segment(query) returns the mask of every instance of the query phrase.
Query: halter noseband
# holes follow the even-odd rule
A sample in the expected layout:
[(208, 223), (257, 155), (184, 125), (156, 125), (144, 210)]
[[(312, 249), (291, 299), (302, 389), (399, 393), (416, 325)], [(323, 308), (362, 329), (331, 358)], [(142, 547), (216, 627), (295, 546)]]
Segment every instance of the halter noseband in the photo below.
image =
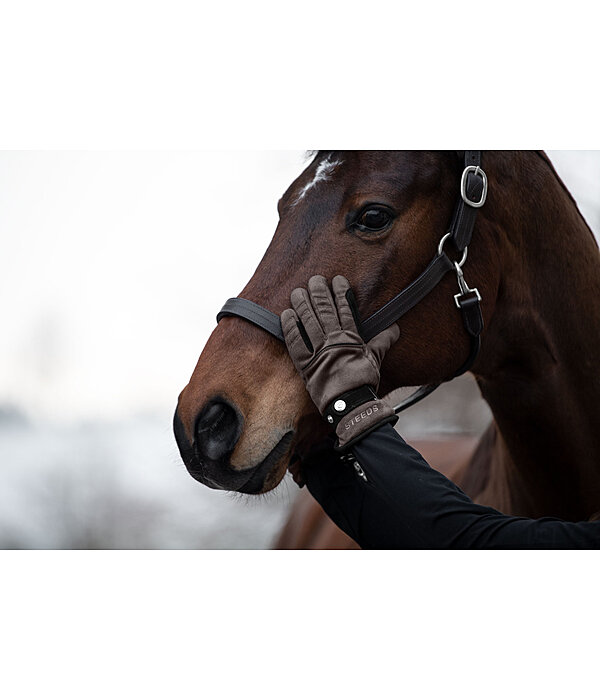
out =
[[(465, 329), (470, 339), (470, 353), (465, 362), (450, 379), (465, 373), (473, 365), (480, 348), (480, 335), (483, 329), (483, 322), (480, 305), (481, 297), (476, 288), (470, 289), (464, 278), (462, 268), (466, 260), (478, 209), (484, 205), (487, 195), (488, 183), (486, 174), (481, 168), (481, 151), (464, 151), (464, 166), (460, 186), (461, 197), (456, 206), (448, 232), (441, 238), (436, 255), (421, 275), (377, 311), (359, 324), (359, 331), (365, 343), (397, 321), (431, 292), (449, 271), (455, 270), (460, 291), (454, 297), (455, 303), (461, 314)], [(252, 301), (237, 297), (228, 300), (217, 315), (217, 322), (227, 316), (238, 316), (261, 328), (283, 342), (284, 338), (279, 316)], [(421, 387), (404, 401), (393, 408), (397, 414), (431, 393), (438, 387), (439, 383)], [(443, 250), (448, 241), (452, 242), (457, 250), (462, 254), (460, 261), (452, 261)]]

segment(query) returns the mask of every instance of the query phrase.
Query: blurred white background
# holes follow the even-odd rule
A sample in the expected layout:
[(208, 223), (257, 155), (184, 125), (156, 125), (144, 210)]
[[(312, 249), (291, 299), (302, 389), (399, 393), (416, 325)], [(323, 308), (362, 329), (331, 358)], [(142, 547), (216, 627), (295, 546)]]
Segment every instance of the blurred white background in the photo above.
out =
[[(188, 477), (174, 444), (170, 423), (178, 393), (187, 382), (223, 301), (239, 292), (253, 272), (271, 238), (277, 222), (276, 201), (306, 163), (302, 151), (224, 152), (5, 152), (0, 152), (0, 211), (2, 330), (0, 349), (0, 547), (184, 547), (268, 547), (283, 521), (296, 487), (287, 480), (272, 496), (244, 500), (205, 488)], [(600, 231), (600, 151), (549, 151), (552, 160), (596, 234)], [(427, 431), (417, 420), (409, 425), (414, 434)], [(435, 427), (443, 428), (443, 415)]]

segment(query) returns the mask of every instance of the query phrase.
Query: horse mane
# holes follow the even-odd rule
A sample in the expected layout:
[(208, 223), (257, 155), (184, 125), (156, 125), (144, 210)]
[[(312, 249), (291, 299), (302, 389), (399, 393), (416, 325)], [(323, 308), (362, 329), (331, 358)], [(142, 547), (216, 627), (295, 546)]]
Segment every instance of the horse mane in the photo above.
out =
[(569, 190), (564, 183), (562, 179), (558, 174), (552, 162), (545, 151), (539, 150), (534, 151), (549, 168), (560, 185), (571, 201), (582, 221), (585, 225), (597, 246), (598, 246), (598, 242), (592, 230), (581, 212), (577, 203), (571, 192)]

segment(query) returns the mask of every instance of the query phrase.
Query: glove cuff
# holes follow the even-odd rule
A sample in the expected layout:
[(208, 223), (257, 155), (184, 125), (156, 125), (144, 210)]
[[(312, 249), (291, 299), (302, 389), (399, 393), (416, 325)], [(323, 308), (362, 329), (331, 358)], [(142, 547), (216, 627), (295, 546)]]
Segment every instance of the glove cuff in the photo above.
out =
[(364, 385), (348, 391), (340, 395), (330, 402), (324, 409), (323, 416), (333, 428), (337, 430), (338, 424), (350, 413), (364, 404), (378, 400), (378, 398), (371, 386)]
[(335, 446), (335, 450), (342, 451), (349, 447), (370, 432), (381, 425), (388, 423), (394, 423), (398, 420), (391, 406), (385, 401), (379, 399), (371, 387), (366, 385), (347, 392), (343, 394), (327, 406), (324, 413), (324, 417), (335, 430), (338, 437)]

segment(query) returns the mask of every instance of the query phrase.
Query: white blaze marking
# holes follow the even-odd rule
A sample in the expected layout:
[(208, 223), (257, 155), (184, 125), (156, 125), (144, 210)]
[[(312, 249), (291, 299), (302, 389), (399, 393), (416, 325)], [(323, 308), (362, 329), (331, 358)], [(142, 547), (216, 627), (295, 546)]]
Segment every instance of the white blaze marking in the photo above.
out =
[(341, 164), (341, 160), (331, 160), (328, 156), (318, 165), (313, 179), (302, 188), (297, 197), (294, 203), (295, 204), (301, 201), (308, 191), (320, 182), (328, 180), (335, 168)]

